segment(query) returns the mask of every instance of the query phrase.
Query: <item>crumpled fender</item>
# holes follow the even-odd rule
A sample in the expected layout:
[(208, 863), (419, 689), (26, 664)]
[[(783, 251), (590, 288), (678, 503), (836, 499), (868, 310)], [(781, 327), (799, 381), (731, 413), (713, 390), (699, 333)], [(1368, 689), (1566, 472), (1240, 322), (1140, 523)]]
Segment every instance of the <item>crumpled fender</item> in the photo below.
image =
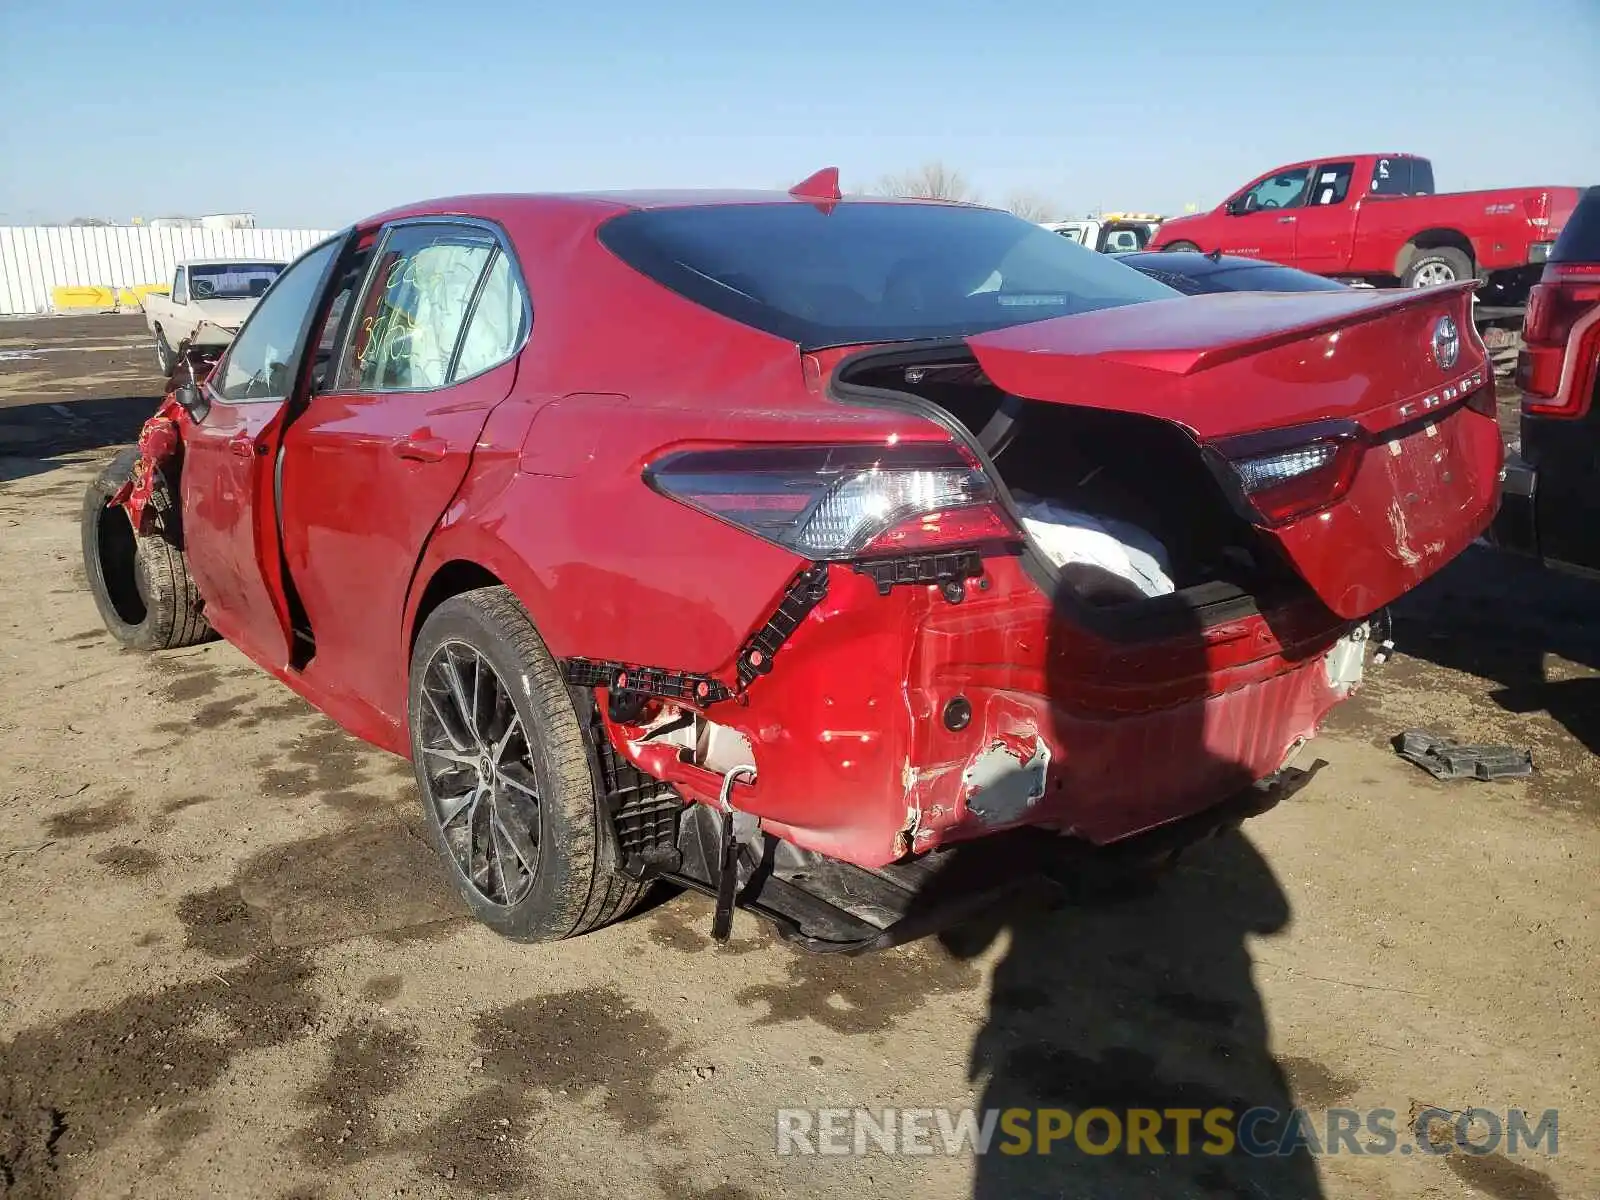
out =
[(181, 464), (184, 440), (191, 419), (177, 402), (174, 394), (169, 393), (153, 416), (143, 424), (137, 443), (139, 453), (129, 477), (107, 501), (107, 507), (120, 506), (126, 510), (135, 531), (141, 535), (148, 535), (159, 528), (158, 510), (169, 506), (152, 506), (153, 497), (175, 479)]

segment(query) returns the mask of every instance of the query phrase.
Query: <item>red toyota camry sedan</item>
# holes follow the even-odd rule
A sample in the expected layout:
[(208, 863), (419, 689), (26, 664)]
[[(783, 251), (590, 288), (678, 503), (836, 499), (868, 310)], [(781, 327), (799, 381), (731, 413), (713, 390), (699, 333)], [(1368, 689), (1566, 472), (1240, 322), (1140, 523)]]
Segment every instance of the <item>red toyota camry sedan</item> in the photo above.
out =
[(720, 936), (737, 905), (771, 919), (788, 938), (820, 950), (886, 945), (979, 906), (993, 893), (956, 870), (969, 845), (1172, 848), (1268, 806), (1304, 776), (1292, 761), (1327, 713), (1359, 684), (1372, 617), (1475, 540), (1494, 514), (1501, 457), (1490, 370), (1470, 317), (1470, 288), (1181, 296), (1158, 281), (1006, 213), (967, 205), (841, 198), (829, 171), (788, 192), (474, 196), (424, 203), (372, 217), (315, 247), (284, 271), (215, 364), (192, 372), (88, 492), (83, 523), (87, 574), (109, 629), (127, 645), (158, 650), (219, 634), (357, 735), (411, 760), (435, 846), (476, 915), (522, 941), (564, 938), (621, 916), (657, 878), (716, 894)]

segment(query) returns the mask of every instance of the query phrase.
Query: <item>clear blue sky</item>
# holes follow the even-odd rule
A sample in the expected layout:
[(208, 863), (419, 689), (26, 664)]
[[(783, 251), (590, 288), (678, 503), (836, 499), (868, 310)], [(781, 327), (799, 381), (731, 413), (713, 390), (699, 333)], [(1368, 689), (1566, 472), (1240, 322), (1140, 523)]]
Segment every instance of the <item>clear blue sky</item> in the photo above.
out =
[(1532, 183), (1600, 184), (1600, 0), (1138, 0), (1090, 5), (1034, 0), (852, 0), (542, 2), (538, 0), (181, 2), (162, 0), (0, 0), (0, 223), (253, 210), (263, 224), (334, 226), (401, 201), (468, 190), (553, 190), (647, 186), (775, 186), (836, 163), (850, 188), (935, 158), (963, 171), (993, 203), (1017, 189), (1045, 194), (1076, 214), (1097, 206), (1181, 211), (1186, 202), (1210, 207), (1247, 178), (1284, 160), (1360, 150), (1410, 150), (1433, 157), (1441, 189)]

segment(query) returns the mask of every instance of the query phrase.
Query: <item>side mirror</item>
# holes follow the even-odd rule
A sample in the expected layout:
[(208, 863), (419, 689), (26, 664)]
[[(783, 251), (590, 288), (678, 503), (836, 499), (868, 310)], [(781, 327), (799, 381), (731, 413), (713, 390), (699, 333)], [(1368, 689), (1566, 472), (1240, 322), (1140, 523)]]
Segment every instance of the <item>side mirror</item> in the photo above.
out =
[(210, 404), (196, 378), (194, 364), (185, 352), (184, 365), (188, 376), (187, 380), (178, 385), (174, 393), (175, 400), (194, 422), (201, 422), (209, 412)]
[(1240, 215), (1244, 208), (1245, 197), (1241, 196), (1228, 200), (1224, 206), (1226, 213), (1233, 216)]
[(209, 410), (210, 406), (199, 386), (191, 381), (179, 385), (175, 392), (175, 400), (195, 422), (203, 421)]

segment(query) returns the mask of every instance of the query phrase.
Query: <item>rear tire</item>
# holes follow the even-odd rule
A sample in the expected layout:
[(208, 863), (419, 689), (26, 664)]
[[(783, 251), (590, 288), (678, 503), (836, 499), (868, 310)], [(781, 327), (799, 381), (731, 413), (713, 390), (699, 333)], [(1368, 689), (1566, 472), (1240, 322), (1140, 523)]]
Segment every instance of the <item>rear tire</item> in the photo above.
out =
[(140, 452), (131, 446), (113, 458), (86, 490), (80, 521), (83, 559), (89, 587), (109, 633), (124, 646), (145, 651), (183, 647), (211, 640), (216, 636), (203, 615), (203, 602), (189, 572), (184, 552), (164, 532), (138, 536), (124, 508), (107, 508), (107, 501), (129, 477)]
[(158, 326), (154, 331), (156, 341), (155, 345), (159, 368), (163, 379), (169, 379), (176, 363), (176, 355), (167, 340), (163, 330)]
[(1471, 259), (1460, 250), (1449, 247), (1435, 249), (1417, 251), (1408, 264), (1402, 277), (1402, 285), (1409, 288), (1420, 288), (1457, 282), (1474, 278)]
[(1161, 248), (1165, 251), (1178, 252), (1199, 252), (1199, 245), (1186, 241), (1178, 241), (1168, 244)]
[(615, 837), (597, 785), (598, 766), (573, 694), (522, 605), (504, 586), (468, 591), (444, 601), (423, 623), (411, 658), (408, 712), (412, 757), (429, 839), (473, 915), (505, 938), (525, 942), (554, 941), (583, 934), (623, 917), (641, 900), (647, 886), (620, 873)]

